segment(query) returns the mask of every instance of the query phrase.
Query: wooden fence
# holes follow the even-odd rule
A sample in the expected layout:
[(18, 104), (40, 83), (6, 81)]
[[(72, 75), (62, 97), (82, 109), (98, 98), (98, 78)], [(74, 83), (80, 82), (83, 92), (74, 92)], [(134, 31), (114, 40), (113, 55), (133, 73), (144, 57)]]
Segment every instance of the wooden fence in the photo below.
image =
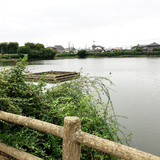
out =
[[(0, 119), (20, 125), (26, 126), (49, 134), (63, 138), (63, 155), (62, 159), (65, 160), (80, 160), (81, 148), (81, 144), (88, 146), (103, 152), (106, 153), (113, 155), (126, 160), (160, 160), (160, 157), (144, 152), (141, 151), (118, 143), (110, 141), (106, 139), (100, 138), (91, 134), (81, 131), (81, 123), (79, 118), (77, 117), (65, 117), (64, 120), (64, 127), (56, 125), (42, 121), (26, 117), (13, 114), (2, 111), (0, 111)], [(5, 143), (0, 143), (0, 151), (1, 151), (14, 157), (20, 160), (42, 160), (42, 159), (27, 153), (11, 147), (4, 144)]]

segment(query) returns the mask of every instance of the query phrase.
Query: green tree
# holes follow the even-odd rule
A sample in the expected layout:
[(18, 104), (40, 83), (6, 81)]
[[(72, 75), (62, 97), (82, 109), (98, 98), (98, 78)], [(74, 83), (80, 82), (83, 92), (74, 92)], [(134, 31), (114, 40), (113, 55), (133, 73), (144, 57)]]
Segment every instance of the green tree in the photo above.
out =
[(8, 53), (8, 43), (6, 42), (2, 42), (1, 44), (0, 42), (0, 47), (2, 55), (4, 53)]
[(29, 48), (32, 50), (36, 49), (36, 48), (35, 44), (31, 42), (27, 42), (26, 44), (25, 42), (25, 46), (31, 47)]
[(16, 42), (9, 42), (8, 47), (8, 49), (9, 53), (14, 54), (12, 53), (17, 53), (17, 48), (18, 50), (19, 44)]
[(49, 48), (45, 48), (47, 49), (41, 49), (41, 56), (44, 58), (54, 58), (57, 52), (58, 51), (53, 50)]
[(135, 51), (140, 52), (142, 52), (142, 48), (138, 46), (137, 46), (135, 50)]
[(95, 49), (96, 45), (92, 45), (92, 49)]
[(35, 45), (35, 49), (39, 51), (40, 51), (40, 50), (45, 48), (43, 44), (37, 43)]
[(31, 50), (29, 46), (23, 46), (19, 47), (17, 51), (18, 55), (22, 56), (23, 54), (27, 54), (31, 53)]
[(83, 58), (87, 56), (87, 51), (85, 50), (79, 50), (77, 54), (78, 54), (79, 58)]
[(54, 58), (57, 52), (49, 48), (42, 48), (40, 51), (36, 50), (31, 50), (30, 54), (29, 52), (28, 55), (28, 59), (37, 58), (48, 58), (46, 59), (50, 58)]

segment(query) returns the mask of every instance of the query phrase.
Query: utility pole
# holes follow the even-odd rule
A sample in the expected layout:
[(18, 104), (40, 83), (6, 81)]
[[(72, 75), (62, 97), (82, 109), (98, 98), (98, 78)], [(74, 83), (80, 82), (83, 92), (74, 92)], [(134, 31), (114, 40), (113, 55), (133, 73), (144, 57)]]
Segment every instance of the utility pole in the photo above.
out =
[(70, 54), (70, 41), (68, 44), (69, 52)]
[(95, 41), (96, 40), (91, 41), (93, 42), (92, 48), (94, 51), (95, 46), (94, 48), (95, 44), (94, 45)]

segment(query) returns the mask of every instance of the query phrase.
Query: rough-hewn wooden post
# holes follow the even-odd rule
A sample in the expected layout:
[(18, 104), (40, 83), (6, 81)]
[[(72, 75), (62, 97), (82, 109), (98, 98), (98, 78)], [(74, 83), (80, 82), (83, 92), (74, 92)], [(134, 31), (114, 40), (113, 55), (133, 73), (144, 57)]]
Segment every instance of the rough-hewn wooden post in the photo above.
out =
[(64, 120), (64, 125), (63, 142), (63, 160), (80, 160), (81, 148), (81, 144), (76, 142), (74, 139), (74, 136), (77, 131), (81, 129), (81, 123), (79, 118), (77, 117), (65, 117)]

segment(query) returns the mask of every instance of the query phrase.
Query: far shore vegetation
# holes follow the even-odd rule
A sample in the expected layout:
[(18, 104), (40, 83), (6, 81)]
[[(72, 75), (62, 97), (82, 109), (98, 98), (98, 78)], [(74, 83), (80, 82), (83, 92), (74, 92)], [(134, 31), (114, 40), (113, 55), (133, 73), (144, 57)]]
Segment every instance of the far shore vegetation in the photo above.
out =
[(138, 47), (133, 49), (134, 50), (124, 50), (106, 51), (97, 53), (95, 52), (90, 52), (86, 50), (80, 50), (76, 53), (74, 53), (71, 51), (70, 53), (66, 52), (60, 53), (59, 54), (57, 50), (53, 50), (50, 48), (45, 48), (43, 44), (37, 43), (36, 44), (34, 43), (28, 42), (24, 44), (26, 45), (18, 47), (20, 46), (19, 45), (17, 42), (12, 42), (6, 43), (8, 42), (2, 42), (4, 43), (0, 43), (0, 61), (13, 60), (17, 59), (15, 60), (22, 59), (27, 53), (28, 57), (28, 60), (37, 59), (56, 59), (75, 58), (89, 58), (108, 57), (160, 57), (160, 49), (153, 49), (153, 51), (143, 51), (142, 48)]
[[(112, 52), (98, 53), (88, 53), (84, 56), (86, 57), (81, 57), (77, 54), (71, 53), (67, 53), (55, 54), (55, 56), (51, 58), (47, 57), (43, 58), (42, 56), (41, 58), (38, 56), (34, 56), (34, 58), (28, 58), (28, 60), (39, 59), (44, 59), (42, 60), (47, 59), (45, 60), (50, 59), (64, 59), (81, 58), (109, 58), (118, 57), (116, 58), (125, 57), (160, 57), (160, 52), (156, 52), (154, 51), (147, 53), (149, 52), (140, 53), (136, 53), (131, 51), (128, 53), (127, 54), (122, 52), (123, 51), (119, 52), (120, 51), (116, 52)], [(25, 56), (23, 55), (18, 55), (17, 53), (15, 54), (0, 54), (0, 61), (13, 61), (22, 59)]]

